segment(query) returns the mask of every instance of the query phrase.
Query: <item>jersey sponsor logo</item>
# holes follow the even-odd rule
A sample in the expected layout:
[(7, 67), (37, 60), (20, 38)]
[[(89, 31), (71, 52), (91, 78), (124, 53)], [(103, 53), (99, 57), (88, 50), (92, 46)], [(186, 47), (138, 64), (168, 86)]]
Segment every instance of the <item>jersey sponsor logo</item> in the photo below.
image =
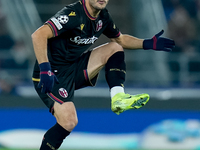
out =
[(54, 23), (58, 30), (62, 29), (63, 27), (60, 23), (56, 18), (51, 18), (51, 21)]
[(76, 16), (76, 13), (72, 11), (68, 16)]
[(97, 24), (96, 29), (97, 32), (102, 29), (103, 24), (102, 20), (99, 20)]
[(70, 38), (70, 42), (71, 41), (79, 45), (80, 44), (86, 44), (84, 45), (90, 44), (94, 44), (94, 43), (98, 38), (94, 36), (90, 38), (86, 38), (82, 39), (81, 38), (80, 36), (77, 36), (73, 38)]
[(58, 20), (61, 24), (65, 24), (69, 21), (69, 17), (66, 15), (62, 15), (57, 18)]
[(61, 87), (58, 91), (61, 97), (62, 95), (63, 98), (67, 98), (68, 97), (68, 93), (66, 89), (62, 88)]

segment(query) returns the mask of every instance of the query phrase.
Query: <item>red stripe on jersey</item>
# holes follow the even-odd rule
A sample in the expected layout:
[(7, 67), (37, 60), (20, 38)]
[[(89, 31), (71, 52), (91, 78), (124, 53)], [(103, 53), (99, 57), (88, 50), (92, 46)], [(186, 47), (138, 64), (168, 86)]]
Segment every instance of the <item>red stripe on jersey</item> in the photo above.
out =
[(119, 37), (121, 33), (120, 31), (116, 36), (117, 37)]
[(58, 34), (57, 30), (55, 26), (51, 21), (50, 21), (45, 22), (48, 23), (52, 28), (55, 36), (58, 36)]
[(83, 7), (87, 16), (92, 20), (95, 20), (96, 18), (91, 16), (88, 11), (85, 4), (85, 0), (81, 1), (83, 2)]

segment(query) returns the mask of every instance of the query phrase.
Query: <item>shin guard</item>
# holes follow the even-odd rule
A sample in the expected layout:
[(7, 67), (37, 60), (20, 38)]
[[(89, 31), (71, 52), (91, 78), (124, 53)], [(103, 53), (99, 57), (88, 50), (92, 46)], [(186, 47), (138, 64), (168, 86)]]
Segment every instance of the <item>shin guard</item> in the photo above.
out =
[(107, 62), (105, 66), (105, 74), (106, 80), (108, 84), (110, 89), (115, 86), (122, 86), (122, 88), (125, 81), (126, 67), (126, 65), (124, 59), (124, 52), (120, 51), (121, 52), (117, 52), (110, 57)]
[(58, 149), (61, 145), (63, 141), (66, 137), (67, 136), (71, 133), (70, 132), (66, 130), (61, 126), (57, 123), (45, 133), (40, 149), (41, 150), (54, 150)]

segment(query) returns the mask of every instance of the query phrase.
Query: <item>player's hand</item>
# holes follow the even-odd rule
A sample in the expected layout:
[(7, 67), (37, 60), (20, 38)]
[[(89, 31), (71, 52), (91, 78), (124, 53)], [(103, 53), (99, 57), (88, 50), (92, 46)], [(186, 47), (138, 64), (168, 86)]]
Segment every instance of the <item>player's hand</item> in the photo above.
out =
[(160, 37), (164, 32), (164, 30), (162, 30), (151, 39), (145, 39), (143, 43), (143, 48), (146, 50), (151, 49), (159, 51), (164, 51), (168, 52), (173, 51), (171, 50), (175, 47), (175, 43), (174, 40), (168, 39), (169, 38)]
[(39, 65), (40, 69), (40, 81), (38, 85), (38, 88), (41, 88), (41, 92), (44, 93), (50, 93), (52, 91), (54, 84), (54, 82), (59, 83), (58, 80), (54, 74), (51, 70), (51, 67), (49, 62), (46, 62), (42, 63)]

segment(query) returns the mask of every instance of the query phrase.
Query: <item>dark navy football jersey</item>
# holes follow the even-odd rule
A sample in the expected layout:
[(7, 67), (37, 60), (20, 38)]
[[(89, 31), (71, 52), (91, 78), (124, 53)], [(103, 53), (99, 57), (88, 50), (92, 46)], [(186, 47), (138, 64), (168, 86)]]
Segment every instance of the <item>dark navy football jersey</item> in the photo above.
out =
[(66, 64), (66, 63), (75, 61), (99, 38), (101, 34), (105, 35), (109, 38), (116, 38), (120, 36), (119, 29), (115, 25), (106, 8), (102, 10), (97, 18), (92, 17), (89, 13), (85, 5), (85, 0), (81, 0), (73, 4), (71, 4), (65, 7), (57, 13), (45, 23), (50, 26), (53, 32), (54, 37), (48, 40), (48, 54), (49, 60), (52, 65), (62, 64)]

